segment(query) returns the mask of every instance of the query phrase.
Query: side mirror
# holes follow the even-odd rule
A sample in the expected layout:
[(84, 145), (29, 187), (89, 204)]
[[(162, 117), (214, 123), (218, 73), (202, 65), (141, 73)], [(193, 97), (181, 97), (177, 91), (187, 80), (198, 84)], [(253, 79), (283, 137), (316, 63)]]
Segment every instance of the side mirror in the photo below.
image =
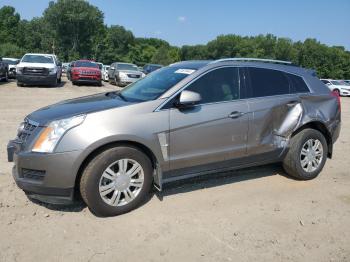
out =
[(175, 101), (175, 106), (180, 109), (183, 109), (192, 107), (199, 103), (202, 99), (200, 94), (192, 91), (185, 90), (181, 92), (179, 99), (176, 103)]

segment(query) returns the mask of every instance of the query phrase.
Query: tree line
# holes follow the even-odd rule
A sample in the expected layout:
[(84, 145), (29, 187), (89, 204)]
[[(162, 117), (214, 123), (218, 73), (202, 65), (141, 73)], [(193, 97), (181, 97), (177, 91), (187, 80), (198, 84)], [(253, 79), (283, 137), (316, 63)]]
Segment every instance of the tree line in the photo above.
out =
[(40, 17), (33, 18), (29, 21), (21, 18), (14, 8), (10, 6), (5, 6), (0, 9), (0, 56), (20, 57), (27, 52), (36, 52), (55, 53), (63, 61), (71, 61), (83, 58), (92, 59), (108, 64), (116, 61), (129, 62), (141, 65), (152, 63), (167, 65), (176, 61), (202, 59), (216, 59), (228, 57), (248, 57), (287, 60), (304, 67), (315, 69), (319, 77), (341, 79), (350, 79), (350, 52), (341, 46), (334, 46), (330, 47), (312, 38), (302, 41), (293, 41), (288, 38), (280, 38), (271, 34), (254, 36), (241, 36), (233, 34), (221, 35), (206, 44), (200, 45), (185, 45), (181, 47), (173, 46), (163, 40), (155, 38), (143, 38), (135, 37), (132, 32), (119, 25), (104, 25), (104, 15), (98, 8), (83, 0), (59, 0), (50, 2), (47, 8)]

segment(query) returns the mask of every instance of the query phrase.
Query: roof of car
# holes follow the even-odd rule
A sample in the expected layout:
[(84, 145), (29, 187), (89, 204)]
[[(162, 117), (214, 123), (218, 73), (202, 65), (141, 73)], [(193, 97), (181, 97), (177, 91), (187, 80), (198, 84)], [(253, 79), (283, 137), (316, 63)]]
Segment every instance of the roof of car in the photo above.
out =
[(174, 63), (168, 66), (183, 68), (189, 69), (193, 69), (197, 70), (209, 64), (213, 60), (192, 60), (188, 61), (183, 61)]
[(4, 59), (16, 61), (21, 60), (17, 58), (15, 58), (4, 57), (1, 59)]
[(51, 56), (55, 57), (57, 55), (51, 54), (37, 53), (27, 53), (24, 55), (32, 55), (47, 56)]
[(293, 74), (302, 75), (316, 75), (315, 70), (310, 69), (306, 69), (295, 65), (290, 62), (286, 61), (272, 60), (263, 60), (246, 59), (248, 60), (242, 59), (243, 60), (237, 59), (222, 59), (218, 60), (203, 60), (183, 61), (172, 64), (170, 66), (181, 68), (184, 68), (197, 70), (206, 66), (209, 68), (213, 68), (221, 66), (229, 66), (229, 65), (249, 67), (258, 67), (277, 70), (282, 70)]

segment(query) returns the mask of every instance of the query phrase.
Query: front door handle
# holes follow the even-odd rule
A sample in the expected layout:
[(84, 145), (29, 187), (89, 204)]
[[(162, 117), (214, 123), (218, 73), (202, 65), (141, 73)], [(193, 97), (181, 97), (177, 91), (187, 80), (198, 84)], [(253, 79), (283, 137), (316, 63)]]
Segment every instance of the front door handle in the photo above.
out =
[(230, 112), (229, 117), (233, 119), (238, 118), (244, 115), (245, 113), (237, 111), (235, 111), (231, 113)]

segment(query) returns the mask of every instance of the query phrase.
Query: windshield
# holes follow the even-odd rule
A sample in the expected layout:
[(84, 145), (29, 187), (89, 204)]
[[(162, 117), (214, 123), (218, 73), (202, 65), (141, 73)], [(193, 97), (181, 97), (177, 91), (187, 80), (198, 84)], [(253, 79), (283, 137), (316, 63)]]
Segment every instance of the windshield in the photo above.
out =
[(333, 80), (330, 82), (334, 85), (343, 85), (338, 81)]
[(343, 80), (342, 80), (338, 82), (342, 85), (346, 85), (346, 86), (350, 85), (349, 83)]
[(47, 63), (51, 64), (54, 63), (53, 58), (52, 56), (44, 55), (25, 55), (22, 59), (21, 63), (22, 62), (35, 63)]
[(19, 61), (20, 60), (5, 59), (4, 57), (3, 62), (4, 62), (10, 65), (17, 65)]
[(99, 68), (98, 64), (95, 63), (90, 61), (76, 61), (74, 65), (74, 67), (84, 67), (95, 68)]
[(118, 64), (117, 66), (117, 70), (125, 70), (138, 71), (138, 69), (136, 65), (130, 64)]
[(124, 100), (133, 101), (148, 101), (156, 99), (173, 86), (195, 71), (191, 69), (180, 69), (177, 67), (166, 67), (156, 71), (144, 78), (130, 85), (119, 93), (126, 99)]

